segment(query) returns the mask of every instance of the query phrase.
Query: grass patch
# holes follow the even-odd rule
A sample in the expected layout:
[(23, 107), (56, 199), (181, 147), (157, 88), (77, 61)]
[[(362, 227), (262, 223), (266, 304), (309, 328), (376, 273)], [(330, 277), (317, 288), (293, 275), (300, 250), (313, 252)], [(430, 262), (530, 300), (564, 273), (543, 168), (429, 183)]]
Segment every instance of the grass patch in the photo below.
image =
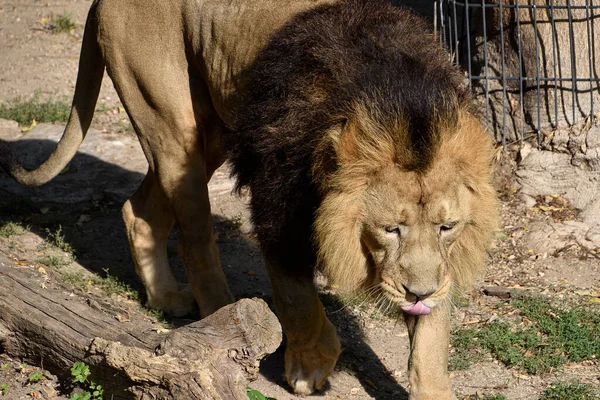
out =
[(265, 396), (264, 394), (257, 390), (252, 389), (248, 389), (247, 391), (247, 395), (249, 400), (277, 400), (277, 399), (270, 397)]
[(18, 98), (5, 104), (0, 104), (0, 118), (17, 121), (21, 125), (28, 126), (32, 124), (34, 120), (37, 122), (67, 122), (70, 111), (70, 105), (65, 102), (52, 100), (40, 101), (36, 95), (32, 99), (26, 100)]
[(47, 236), (45, 240), (48, 245), (55, 247), (69, 254), (74, 258), (75, 250), (71, 244), (66, 241), (64, 234), (62, 231), (62, 227), (63, 226), (59, 225), (56, 231), (52, 232), (50, 229), (46, 229)]
[(46, 378), (44, 376), (41, 372), (37, 371), (34, 371), (36, 372), (33, 372), (29, 375), (28, 380), (29, 383), (36, 383), (41, 381)]
[(156, 320), (159, 323), (163, 325), (168, 328), (172, 328), (173, 324), (166, 318), (164, 314), (161, 310), (146, 308), (142, 306), (140, 306), (139, 311), (144, 314), (151, 318)]
[(510, 307), (515, 308), (523, 320), (527, 322), (527, 326), (518, 326), (504, 322), (496, 322), (477, 328), (466, 328), (455, 331), (452, 338), (453, 352), (450, 358), (450, 367), (454, 369), (468, 369), (471, 364), (480, 360), (477, 356), (487, 352), (507, 366), (517, 368), (531, 374), (545, 373), (557, 368), (568, 362), (576, 363), (600, 358), (600, 337), (597, 333), (600, 329), (600, 313), (594, 310), (587, 310), (581, 307), (570, 308), (561, 308), (551, 305), (543, 298), (536, 296), (525, 296), (511, 300)]
[(125, 133), (134, 132), (134, 129), (131, 123), (127, 120), (122, 120), (118, 122), (118, 132), (121, 133)]
[(93, 286), (101, 290), (107, 297), (111, 297), (115, 295), (124, 297), (131, 300), (139, 301), (139, 293), (127, 284), (110, 275), (107, 269), (103, 269), (107, 277), (102, 277), (96, 274), (87, 275), (87, 276), (80, 272), (72, 273), (65, 273), (60, 275), (63, 281), (82, 291), (89, 291), (89, 286)]
[(106, 295), (110, 297), (114, 295), (119, 295), (135, 301), (139, 301), (139, 293), (135, 290), (134, 290), (127, 284), (117, 279), (116, 277), (112, 276), (108, 273), (108, 269), (103, 269), (107, 277), (101, 277), (95, 274), (92, 278), (92, 284), (98, 287), (103, 290)]
[(61, 274), (61, 279), (66, 283), (71, 285), (75, 288), (79, 289), (83, 291), (88, 291), (88, 285), (91, 283), (89, 277), (86, 277), (83, 273), (79, 272), (74, 273), (65, 273)]
[(483, 360), (484, 357), (482, 349), (474, 344), (477, 339), (477, 332), (475, 328), (471, 328), (469, 329), (462, 329), (453, 333), (452, 340), (452, 348), (449, 355), (448, 366), (449, 370), (453, 371), (458, 370), (466, 370), (473, 364)]
[(53, 100), (40, 101), (36, 95), (32, 99), (26, 100), (18, 98), (5, 104), (0, 104), (0, 118), (16, 121), (21, 125), (29, 126), (34, 122), (67, 122), (71, 108), (66, 102)]
[(4, 384), (0, 384), (0, 395), (5, 396), (8, 392), (8, 383), (2, 383)]
[(569, 382), (554, 382), (545, 390), (540, 400), (591, 400), (598, 399), (597, 394), (592, 386), (587, 384), (583, 384), (577, 381), (573, 381)]
[(45, 266), (53, 268), (58, 270), (65, 266), (70, 265), (71, 261), (59, 256), (49, 255), (42, 255), (36, 259), (36, 262)]
[(65, 11), (61, 14), (52, 14), (48, 20), (48, 27), (52, 32), (57, 33), (67, 33), (73, 30), (79, 26), (75, 23), (71, 14)]
[(20, 223), (16, 223), (11, 221), (8, 221), (0, 225), (0, 237), (9, 238), (13, 236), (22, 234), (25, 230)]

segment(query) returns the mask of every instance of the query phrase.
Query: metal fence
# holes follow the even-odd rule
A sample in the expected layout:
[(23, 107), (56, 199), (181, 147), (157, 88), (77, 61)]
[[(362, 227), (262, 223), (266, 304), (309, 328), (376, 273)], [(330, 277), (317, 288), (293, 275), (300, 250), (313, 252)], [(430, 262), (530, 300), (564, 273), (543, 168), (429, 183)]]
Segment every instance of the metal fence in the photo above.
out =
[(600, 0), (572, 0), (476, 0), (470, 1), (436, 0), (434, 6), (436, 32), (456, 63), (464, 69), (470, 86), (477, 94), (489, 125), (499, 141), (506, 145), (508, 141), (522, 141), (530, 137), (537, 137), (538, 144), (542, 141), (544, 133), (565, 126), (571, 126), (582, 120), (593, 123), (600, 115), (600, 55)]

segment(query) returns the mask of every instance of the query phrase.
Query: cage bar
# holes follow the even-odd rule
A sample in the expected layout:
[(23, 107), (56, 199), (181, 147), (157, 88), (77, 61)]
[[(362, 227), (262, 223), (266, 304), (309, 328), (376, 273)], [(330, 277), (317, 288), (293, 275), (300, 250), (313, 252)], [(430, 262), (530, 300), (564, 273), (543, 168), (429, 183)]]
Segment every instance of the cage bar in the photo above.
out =
[(600, 93), (600, 77), (598, 71), (596, 25), (600, 23), (600, 0), (436, 0), (434, 7), (436, 15), (435, 26), (439, 27), (439, 38), (447, 48), (454, 63), (464, 68), (470, 89), (485, 96), (485, 117), (487, 122), (494, 125), (502, 143), (507, 144), (507, 124), (511, 123), (511, 139), (520, 142), (529, 136), (537, 136), (538, 145), (543, 139), (543, 132), (572, 124), (589, 117), (593, 123)]

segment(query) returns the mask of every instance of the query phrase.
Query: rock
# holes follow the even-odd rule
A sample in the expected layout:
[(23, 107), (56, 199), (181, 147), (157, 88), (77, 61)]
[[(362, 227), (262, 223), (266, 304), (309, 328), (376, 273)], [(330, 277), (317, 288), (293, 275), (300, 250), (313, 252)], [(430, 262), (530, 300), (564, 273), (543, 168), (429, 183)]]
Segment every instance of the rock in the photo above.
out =
[(531, 196), (524, 193), (520, 193), (522, 194), (520, 195), (521, 199), (526, 206), (526, 207), (531, 208), (535, 206), (537, 202), (535, 198)]
[(517, 182), (521, 187), (521, 192), (530, 196), (537, 196), (551, 194), (560, 194), (576, 208), (581, 210), (586, 208), (590, 203), (600, 196), (600, 176), (598, 172), (572, 166), (572, 156), (568, 154), (542, 150), (532, 149), (527, 158), (522, 161), (517, 171)]
[(9, 141), (14, 140), (21, 136), (21, 131), (20, 131), (18, 123), (15, 121), (0, 119), (0, 138)]

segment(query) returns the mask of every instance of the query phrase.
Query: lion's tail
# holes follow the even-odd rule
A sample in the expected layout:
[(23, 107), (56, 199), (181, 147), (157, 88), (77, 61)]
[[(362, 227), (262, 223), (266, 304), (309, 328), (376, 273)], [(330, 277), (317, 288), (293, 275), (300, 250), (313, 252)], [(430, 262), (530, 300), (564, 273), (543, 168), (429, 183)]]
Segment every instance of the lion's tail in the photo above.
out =
[(16, 181), (25, 186), (33, 187), (43, 185), (59, 174), (73, 158), (85, 137), (92, 120), (101, 85), (105, 67), (105, 63), (97, 39), (97, 27), (95, 19), (95, 2), (89, 13), (85, 28), (74, 97), (69, 118), (64, 132), (55, 149), (44, 163), (37, 169), (28, 171), (19, 163), (16, 156), (7, 142), (0, 140), (0, 166), (6, 170)]

